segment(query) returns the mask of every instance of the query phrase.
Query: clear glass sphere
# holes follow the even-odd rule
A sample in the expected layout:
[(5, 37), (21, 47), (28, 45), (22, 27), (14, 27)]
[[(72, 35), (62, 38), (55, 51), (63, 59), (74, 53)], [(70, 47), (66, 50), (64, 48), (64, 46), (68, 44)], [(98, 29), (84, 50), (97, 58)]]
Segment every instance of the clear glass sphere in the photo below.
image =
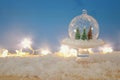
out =
[(83, 30), (86, 29), (86, 34), (88, 34), (88, 32), (91, 26), (92, 34), (93, 39), (97, 39), (99, 34), (99, 26), (97, 22), (92, 16), (88, 15), (86, 10), (83, 10), (81, 15), (79, 16), (75, 16), (77, 17), (73, 18), (69, 25), (69, 29), (68, 32), (69, 30), (69, 35), (71, 39), (75, 39), (76, 28), (77, 29), (78, 28), (80, 32), (80, 36), (81, 35), (83, 34)]

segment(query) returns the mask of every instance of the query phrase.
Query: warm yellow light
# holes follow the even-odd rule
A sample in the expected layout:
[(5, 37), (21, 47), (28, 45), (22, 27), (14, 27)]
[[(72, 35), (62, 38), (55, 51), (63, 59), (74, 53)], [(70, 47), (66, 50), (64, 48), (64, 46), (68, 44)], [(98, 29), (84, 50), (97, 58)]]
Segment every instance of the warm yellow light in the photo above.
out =
[(32, 44), (31, 40), (27, 38), (25, 38), (21, 43), (24, 49), (25, 48), (31, 48), (31, 44)]
[(91, 49), (93, 48), (83, 49), (79, 48), (79, 54), (93, 54), (95, 52)]
[(60, 48), (60, 52), (63, 53), (69, 53), (70, 48), (69, 50), (69, 46), (65, 45), (62, 45)]
[(112, 47), (105, 47), (103, 48), (102, 49), (102, 50), (104, 54), (113, 52), (113, 51)]
[(3, 51), (2, 56), (3, 57), (9, 56), (8, 55), (8, 50), (7, 49)]
[(89, 49), (83, 49), (79, 48), (79, 52), (80, 54), (84, 54), (89, 53), (88, 50)]
[(60, 50), (58, 54), (59, 56), (68, 57), (73, 57), (77, 56), (77, 50), (75, 49), (68, 48), (70, 47), (66, 45), (61, 45)]
[(51, 51), (47, 49), (41, 49), (41, 55), (47, 55), (51, 53)]
[(91, 47), (90, 49), (89, 47), (88, 51), (91, 55), (92, 54), (94, 53)]
[(22, 52), (22, 50), (16, 50), (17, 56), (25, 56), (29, 54), (30, 53)]

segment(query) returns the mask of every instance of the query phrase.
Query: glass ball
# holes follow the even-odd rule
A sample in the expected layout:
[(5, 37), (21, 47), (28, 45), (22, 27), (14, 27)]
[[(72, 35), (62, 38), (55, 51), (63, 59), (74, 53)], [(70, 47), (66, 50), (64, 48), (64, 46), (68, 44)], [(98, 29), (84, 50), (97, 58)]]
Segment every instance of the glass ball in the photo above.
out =
[(88, 15), (86, 10), (83, 10), (81, 15), (79, 16), (75, 16), (77, 17), (73, 18), (69, 25), (69, 31), (68, 29), (69, 33), (69, 37), (72, 39), (76, 39), (75, 38), (76, 29), (79, 29), (80, 33), (81, 37), (85, 28), (86, 30), (86, 35), (88, 35), (89, 30), (91, 27), (92, 33), (92, 39), (97, 39), (99, 34), (99, 26), (97, 22), (92, 16)]

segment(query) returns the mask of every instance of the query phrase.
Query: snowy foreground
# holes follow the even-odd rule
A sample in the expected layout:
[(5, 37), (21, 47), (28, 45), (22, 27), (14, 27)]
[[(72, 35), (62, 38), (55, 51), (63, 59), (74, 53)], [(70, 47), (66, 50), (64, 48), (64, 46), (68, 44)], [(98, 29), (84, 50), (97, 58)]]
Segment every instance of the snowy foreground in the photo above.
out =
[(115, 53), (107, 54), (91, 54), (89, 58), (89, 62), (85, 62), (85, 63), (78, 61), (77, 62), (75, 57), (71, 58), (65, 58), (54, 55), (41, 56), (37, 56), (19, 57), (0, 57), (0, 80), (120, 80), (120, 52), (113, 52)]

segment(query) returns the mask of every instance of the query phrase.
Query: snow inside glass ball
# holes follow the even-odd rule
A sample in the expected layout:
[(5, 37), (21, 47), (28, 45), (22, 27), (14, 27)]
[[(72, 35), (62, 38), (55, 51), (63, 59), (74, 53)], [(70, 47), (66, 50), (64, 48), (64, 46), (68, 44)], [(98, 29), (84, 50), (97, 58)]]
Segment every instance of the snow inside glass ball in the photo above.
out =
[[(74, 18), (73, 19), (70, 23), (69, 26), (69, 35), (71, 39), (81, 38), (80, 39), (83, 37), (84, 40), (84, 33), (86, 36), (86, 38), (95, 39), (97, 39), (99, 34), (99, 26), (97, 22), (92, 16), (88, 15), (86, 10), (83, 10), (81, 15), (79, 16), (77, 16)], [(79, 33), (79, 36), (76, 36), (78, 35)], [(77, 35), (76, 34), (77, 32)]]

